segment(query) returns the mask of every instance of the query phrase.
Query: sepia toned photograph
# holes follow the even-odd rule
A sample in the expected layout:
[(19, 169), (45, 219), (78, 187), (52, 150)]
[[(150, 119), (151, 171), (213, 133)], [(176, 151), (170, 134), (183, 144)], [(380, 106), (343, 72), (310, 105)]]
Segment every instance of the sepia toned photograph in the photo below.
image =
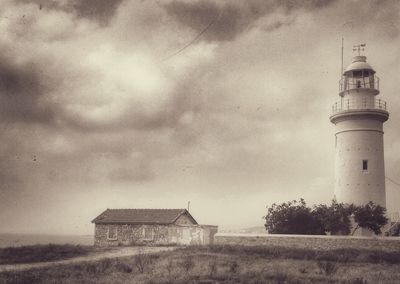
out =
[(109, 284), (241, 284), (284, 283), (399, 284), (400, 277), (400, 0), (0, 0), (0, 284)]

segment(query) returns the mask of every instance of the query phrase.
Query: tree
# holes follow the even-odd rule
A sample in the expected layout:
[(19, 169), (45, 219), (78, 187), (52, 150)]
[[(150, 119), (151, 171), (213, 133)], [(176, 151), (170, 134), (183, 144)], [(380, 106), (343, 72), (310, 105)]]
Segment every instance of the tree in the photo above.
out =
[(281, 205), (274, 204), (269, 208), (265, 217), (266, 221), (265, 226), (268, 232), (274, 234), (309, 234), (313, 235), (318, 234), (325, 234), (324, 227), (320, 220), (311, 208), (307, 207), (306, 203), (303, 198), (298, 201), (295, 200), (280, 204)]
[(371, 201), (364, 205), (354, 207), (354, 219), (357, 224), (352, 233), (352, 236), (358, 228), (365, 228), (370, 230), (379, 235), (383, 226), (387, 224), (388, 220), (385, 216), (386, 209), (380, 205), (376, 205)]
[(350, 217), (353, 211), (352, 206), (348, 206), (342, 203), (338, 203), (336, 200), (332, 200), (332, 202), (330, 206), (325, 205), (321, 204), (317, 206), (314, 206), (314, 213), (320, 221), (324, 226), (324, 230), (332, 235), (346, 235), (350, 234), (350, 230), (351, 224)]
[(279, 205), (274, 203), (267, 211), (265, 227), (268, 232), (272, 234), (307, 234), (314, 235), (318, 234), (325, 235), (328, 231), (332, 235), (349, 235), (351, 231), (351, 218), (352, 214), (357, 225), (352, 232), (352, 234), (359, 228), (366, 228), (372, 231), (376, 234), (381, 234), (381, 228), (386, 224), (388, 220), (385, 216), (386, 209), (382, 206), (376, 205), (372, 202), (361, 206), (350, 205), (339, 203), (334, 199), (330, 206), (322, 204), (312, 207), (314, 208), (307, 207), (306, 203), (303, 198), (298, 201), (294, 200)]

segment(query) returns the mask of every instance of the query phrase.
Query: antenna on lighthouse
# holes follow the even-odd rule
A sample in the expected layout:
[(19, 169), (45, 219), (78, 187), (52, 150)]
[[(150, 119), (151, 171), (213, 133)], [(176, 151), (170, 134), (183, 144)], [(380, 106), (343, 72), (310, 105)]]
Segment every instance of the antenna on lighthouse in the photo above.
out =
[(363, 44), (353, 45), (353, 51), (358, 51), (358, 54), (360, 57), (361, 51), (364, 51), (366, 46), (366, 45), (364, 42)]
[(341, 72), (340, 76), (342, 76), (343, 72), (343, 60), (344, 44), (344, 39), (342, 36), (342, 40), (341, 55)]

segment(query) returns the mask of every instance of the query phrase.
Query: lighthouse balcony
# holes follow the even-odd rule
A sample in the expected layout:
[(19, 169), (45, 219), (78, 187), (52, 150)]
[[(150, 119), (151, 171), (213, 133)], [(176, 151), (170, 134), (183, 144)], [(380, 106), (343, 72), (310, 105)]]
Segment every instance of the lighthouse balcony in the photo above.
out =
[(342, 95), (343, 97), (344, 92), (357, 89), (367, 89), (377, 91), (376, 93), (379, 93), (379, 77), (375, 75), (368, 75), (370, 76), (351, 77), (343, 76), (343, 77), (339, 82), (339, 89), (340, 95)]
[(384, 100), (372, 98), (362, 98), (358, 99), (343, 99), (340, 101), (333, 104), (332, 109), (332, 115), (335, 116), (336, 114), (343, 113), (358, 111), (365, 112), (374, 112), (387, 113), (386, 104)]

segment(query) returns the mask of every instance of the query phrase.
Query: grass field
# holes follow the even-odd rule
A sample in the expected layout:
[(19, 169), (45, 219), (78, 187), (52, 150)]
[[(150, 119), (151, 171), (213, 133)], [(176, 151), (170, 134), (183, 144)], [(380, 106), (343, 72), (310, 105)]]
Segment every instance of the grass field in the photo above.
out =
[(34, 269), (21, 272), (6, 272), (0, 273), (0, 283), (183, 283), (312, 283), (399, 283), (400, 275), (400, 252), (389, 252), (346, 249), (327, 251), (317, 251), (309, 249), (296, 249), (279, 247), (212, 246), (208, 247), (188, 247), (173, 251), (147, 255), (141, 254), (135, 256), (115, 259), (110, 259), (46, 268)]
[(86, 255), (93, 249), (89, 246), (69, 245), (67, 244), (63, 245), (49, 244), (47, 245), (42, 245), (24, 246), (16, 247), (0, 248), (0, 264), (8, 264), (29, 263), (51, 261), (71, 258), (74, 257)]

